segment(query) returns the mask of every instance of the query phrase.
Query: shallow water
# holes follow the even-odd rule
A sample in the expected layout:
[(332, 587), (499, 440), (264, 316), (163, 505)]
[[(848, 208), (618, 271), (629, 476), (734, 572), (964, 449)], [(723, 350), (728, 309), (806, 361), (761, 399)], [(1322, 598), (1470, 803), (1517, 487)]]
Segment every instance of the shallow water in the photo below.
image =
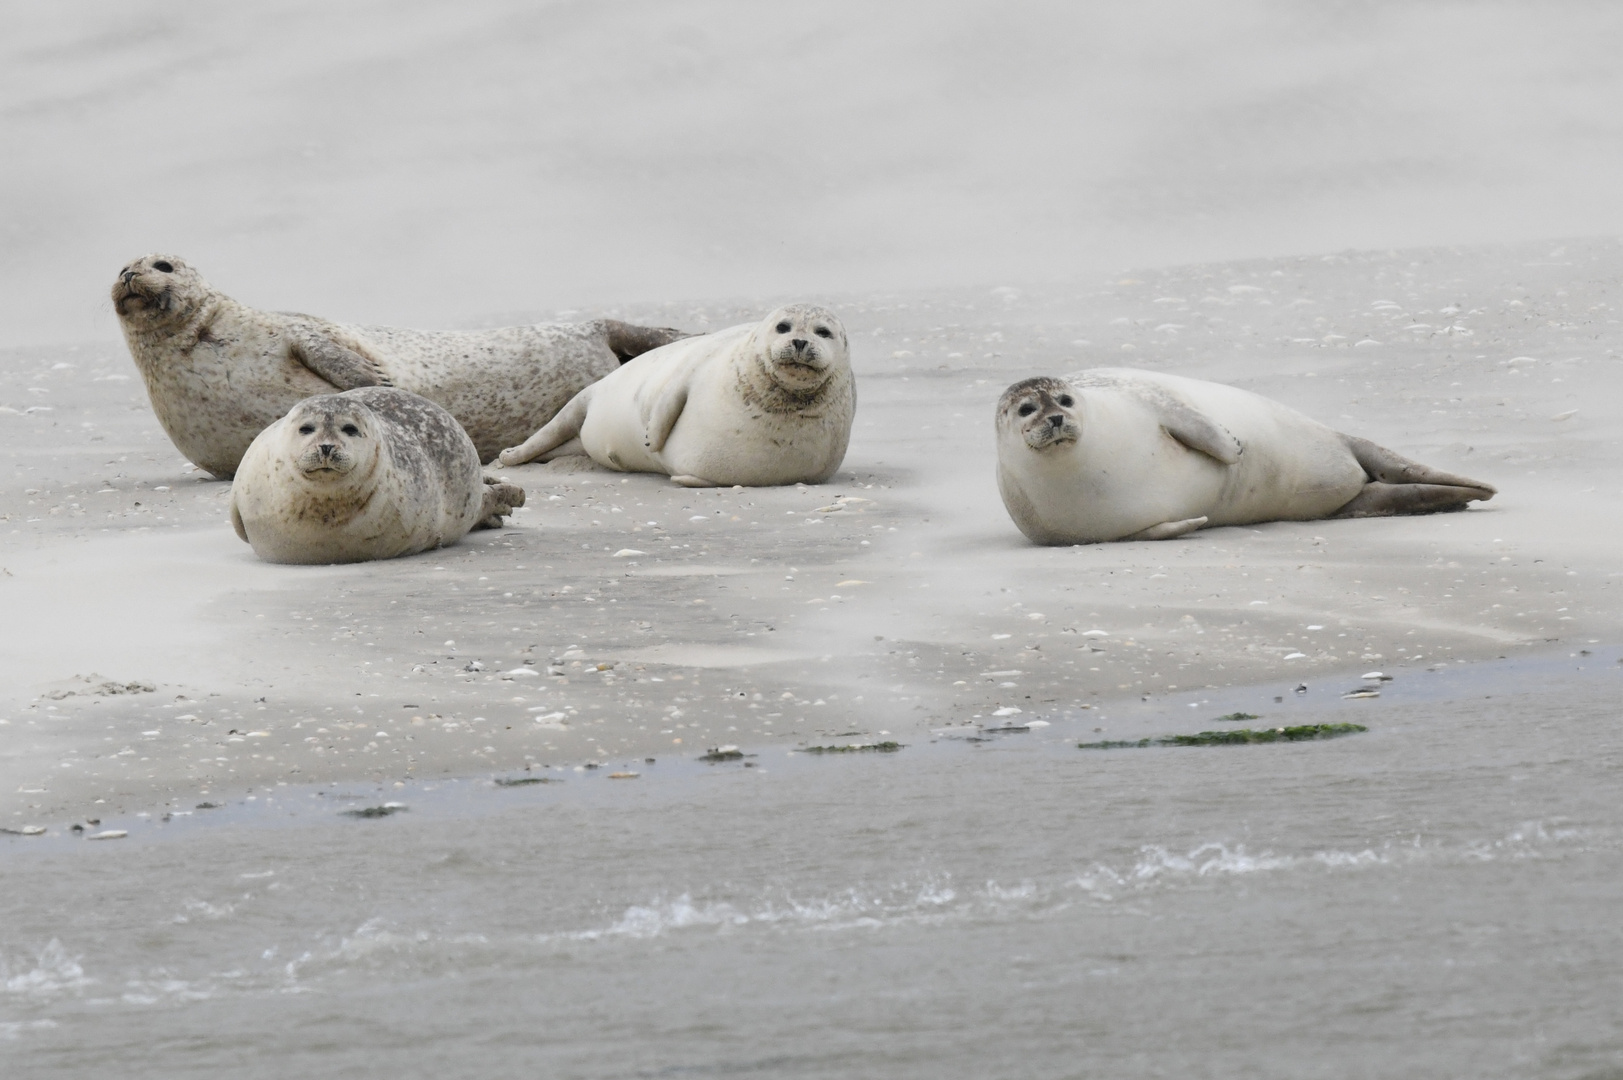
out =
[[(161, 822), (134, 817), (102, 822), (131, 836), (93, 844), (60, 833), (0, 844), (0, 1047), (10, 1076), (886, 1076), (1616, 1076), (1623, 1067), (1620, 846), (1618, 648), (1398, 675), (1375, 700), (1342, 700), (1350, 686), (1254, 687), (1106, 710), (1110, 732), (1216, 728), (1218, 712), (1249, 707), (1264, 724), (1358, 720), (1368, 733), (1313, 744), (1080, 752), (1098, 713), (1047, 713), (1048, 726), (978, 741), (965, 729), (891, 753), (813, 757), (776, 748), (720, 766), (673, 759), (546, 772), (559, 783), (499, 788), (487, 780), (276, 792)], [(340, 812), (389, 800), (407, 808), (384, 819), (352, 819)]]

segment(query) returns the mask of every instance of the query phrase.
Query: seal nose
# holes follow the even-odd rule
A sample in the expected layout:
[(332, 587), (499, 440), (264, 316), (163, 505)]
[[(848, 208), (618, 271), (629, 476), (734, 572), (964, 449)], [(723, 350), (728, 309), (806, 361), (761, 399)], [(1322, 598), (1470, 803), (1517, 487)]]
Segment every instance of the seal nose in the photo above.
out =
[(121, 274), (121, 279), (126, 285), (130, 283), (137, 274), (135, 270), (126, 268)]
[(319, 444), (319, 451), (323, 457), (331, 457), (336, 448), (335, 444)]
[(1064, 424), (1064, 418), (1063, 414), (1051, 414), (1047, 419), (1048, 427), (1055, 429), (1059, 429)]
[(800, 339), (792, 339), (791, 343), (797, 352), (804, 352), (809, 343), (806, 339)]

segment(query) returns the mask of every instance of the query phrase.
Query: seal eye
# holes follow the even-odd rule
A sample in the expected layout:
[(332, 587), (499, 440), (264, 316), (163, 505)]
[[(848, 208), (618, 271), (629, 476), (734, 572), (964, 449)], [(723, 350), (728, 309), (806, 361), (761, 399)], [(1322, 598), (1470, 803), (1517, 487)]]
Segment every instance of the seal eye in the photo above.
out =
[(300, 434), (309, 435), (315, 433), (315, 426), (307, 422), (298, 429)]
[(1068, 408), (1074, 404), (1074, 399), (1069, 395), (1063, 395), (1058, 398), (1058, 402), (1060, 406)]
[(1029, 416), (1037, 411), (1037, 407), (1034, 403), (1028, 402), (1021, 405), (1017, 412), (1021, 416)]
[(825, 338), (832, 338), (832, 333), (828, 328), (819, 326), (814, 331), (816, 335)]
[(355, 424), (346, 424), (340, 429), (344, 434), (352, 437), (360, 435), (360, 430)]
[(160, 260), (153, 263), (153, 269), (165, 273), (172, 273), (174, 268), (172, 264), (164, 260)]
[(787, 320), (779, 322), (774, 329), (778, 333), (787, 333), (791, 331), (792, 327), (791, 323)]

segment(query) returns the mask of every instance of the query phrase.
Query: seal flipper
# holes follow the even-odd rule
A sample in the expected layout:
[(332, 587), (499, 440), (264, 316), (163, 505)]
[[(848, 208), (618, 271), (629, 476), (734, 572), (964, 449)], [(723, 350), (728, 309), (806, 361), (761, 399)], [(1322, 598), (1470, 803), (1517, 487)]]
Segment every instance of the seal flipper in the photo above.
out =
[(694, 335), (673, 328), (647, 327), (626, 323), (611, 319), (600, 319), (597, 324), (609, 347), (622, 364), (648, 351)]
[(393, 385), (375, 362), (316, 331), (305, 331), (297, 336), (291, 347), (291, 356), (314, 373), (342, 391), (368, 386), (388, 386)]
[(688, 395), (688, 387), (685, 379), (673, 379), (671, 384), (656, 402), (650, 414), (645, 435), (645, 445), (651, 452), (658, 453), (662, 451), (685, 407)]
[[(1384, 485), (1434, 485), (1471, 490), (1473, 493), (1465, 497), (1473, 500), (1487, 500), (1497, 493), (1492, 485), (1435, 469), (1407, 458), (1391, 450), (1365, 439), (1343, 434), (1342, 438), (1357, 461), (1372, 480)], [(1429, 511), (1383, 511), (1388, 513)]]
[(1151, 403), (1161, 425), (1173, 439), (1190, 449), (1207, 455), (1226, 467), (1238, 463), (1244, 451), (1244, 445), (1228, 430), (1193, 407), (1171, 398), (1159, 397)]
[(579, 435), (586, 416), (594, 386), (588, 386), (577, 394), (544, 426), (518, 447), (504, 449), (498, 456), (499, 464), (506, 466), (513, 466), (530, 462), (567, 444)]
[(503, 519), (516, 508), (525, 505), (526, 492), (519, 486), (497, 480), (487, 476), (484, 480), (479, 522), (473, 528), (498, 528), (506, 524)]
[(1330, 516), (1337, 518), (1351, 518), (1425, 514), (1466, 510), (1468, 502), (1486, 498), (1478, 488), (1453, 485), (1418, 483), (1391, 484), (1376, 480), (1367, 483), (1358, 495)]
[(675, 483), (682, 486), (692, 488), (701, 488), (725, 486), (693, 475), (673, 475), (670, 479)]
[(243, 542), (250, 542), (240, 513), (234, 501), (231, 502), (230, 509), (230, 519), (236, 533)]
[(1208, 517), (1202, 516), (1195, 518), (1161, 523), (1121, 538), (1122, 541), (1145, 541), (1173, 539), (1197, 530), (1207, 523)]

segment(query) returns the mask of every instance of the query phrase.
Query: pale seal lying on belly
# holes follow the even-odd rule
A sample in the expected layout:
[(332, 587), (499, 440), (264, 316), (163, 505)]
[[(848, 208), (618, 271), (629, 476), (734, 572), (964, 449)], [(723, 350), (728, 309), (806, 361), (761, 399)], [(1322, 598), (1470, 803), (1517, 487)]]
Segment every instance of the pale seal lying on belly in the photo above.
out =
[(476, 526), (499, 526), (502, 517), (525, 502), (522, 488), (485, 479), (472, 442), (450, 413), (424, 398), (395, 388), (374, 387), (303, 399), (255, 438), (243, 457), (230, 491), (230, 515), (237, 533), (263, 560), (281, 563), (338, 563), (390, 558), (453, 544)]
[(1465, 509), (1467, 502), (1492, 498), (1494, 486), (1435, 470), (1366, 440), (1342, 434), (1278, 402), (1223, 384), (1129, 368), (1100, 368), (1060, 378), (1040, 377), (1016, 383), (1003, 393), (997, 407), (999, 486), (1007, 510), (1026, 537), (1043, 544), (1168, 539), (1200, 528), (1271, 521), (1418, 514)]
[(633, 357), (686, 335), (674, 330), (642, 327), (606, 319), (579, 324), (541, 324), (480, 331), (442, 332), (340, 324), (307, 315), (259, 311), (217, 292), (179, 257), (151, 254), (126, 265), (112, 289), (114, 307), (160, 423), (183, 456), (219, 478), (230, 478), (253, 437), (304, 397), (374, 385), (393, 385), (419, 394), (445, 407), (468, 432), (483, 462), (545, 424), (573, 395)]
[(638, 357), (581, 392), (549, 423), (521, 445), (501, 452), (500, 462), (507, 466), (583, 452), (599, 464), (616, 470), (663, 473), (688, 486), (759, 486), (821, 482), (831, 477), (845, 457), (857, 398), (844, 327), (830, 311), (815, 305), (795, 304), (778, 309), (762, 321), (676, 342)]

